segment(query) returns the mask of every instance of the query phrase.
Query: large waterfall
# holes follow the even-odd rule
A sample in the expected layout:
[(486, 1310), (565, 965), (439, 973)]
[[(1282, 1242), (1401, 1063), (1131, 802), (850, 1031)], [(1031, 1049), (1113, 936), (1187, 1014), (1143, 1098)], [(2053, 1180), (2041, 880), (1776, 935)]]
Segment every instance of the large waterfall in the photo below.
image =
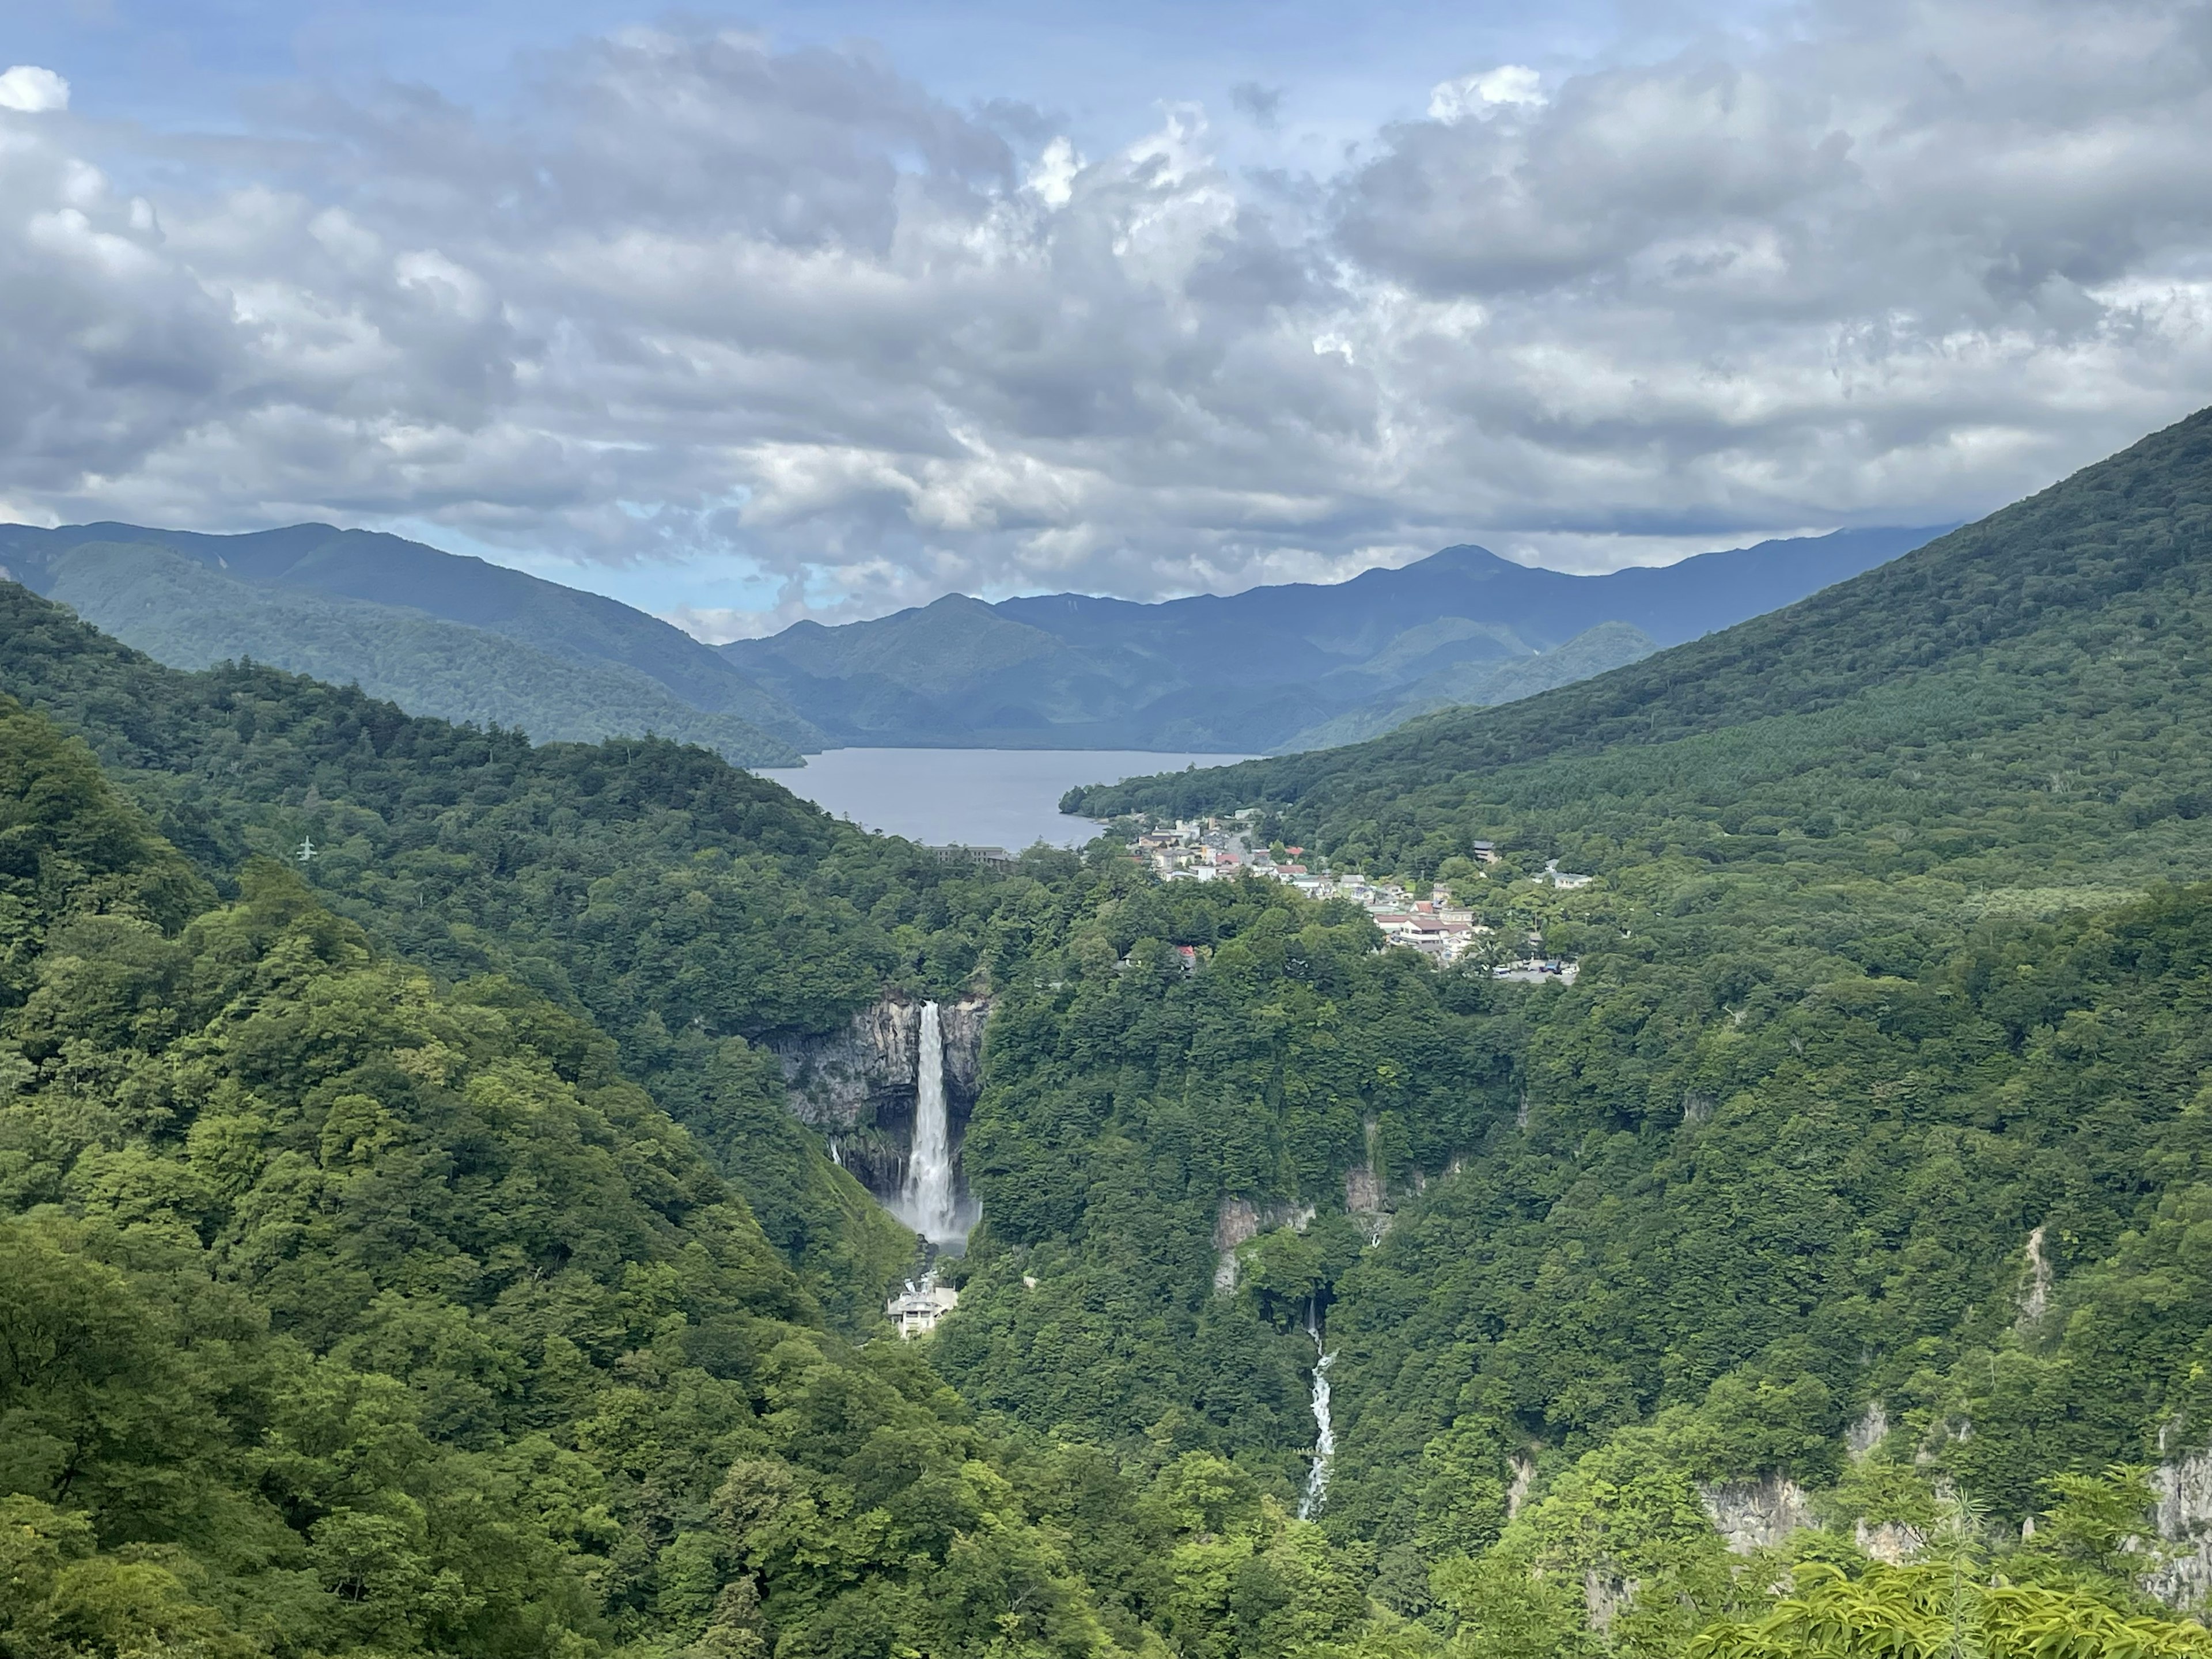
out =
[(944, 1084), (944, 1046), (939, 1005), (930, 1000), (921, 1007), (917, 1065), (917, 1103), (914, 1133), (898, 1211), (902, 1219), (933, 1244), (940, 1246), (960, 1242), (965, 1236), (958, 1223), (948, 1112)]
[(1297, 1513), (1300, 1520), (1310, 1520), (1324, 1504), (1335, 1444), (1331, 1413), (1331, 1394), (1328, 1373), (1335, 1354), (1322, 1349), (1322, 1337), (1316, 1310), (1310, 1304), (1309, 1333), (1316, 1347), (1317, 1359), (1313, 1376), (1311, 1407), (1318, 1431), (1307, 1485)]

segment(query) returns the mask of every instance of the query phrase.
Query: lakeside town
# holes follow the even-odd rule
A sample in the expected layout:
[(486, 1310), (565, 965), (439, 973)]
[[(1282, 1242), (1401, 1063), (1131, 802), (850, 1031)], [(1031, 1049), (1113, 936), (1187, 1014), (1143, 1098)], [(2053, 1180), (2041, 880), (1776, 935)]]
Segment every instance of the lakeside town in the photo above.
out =
[[(1443, 966), (1497, 942), (1497, 930), (1482, 921), (1442, 883), (1432, 884), (1425, 896), (1395, 881), (1371, 881), (1357, 872), (1330, 872), (1318, 857), (1309, 865), (1304, 848), (1293, 846), (1255, 847), (1251, 843), (1249, 811), (1228, 818), (1212, 817), (1141, 828), (1127, 849), (1164, 881), (1209, 881), (1249, 875), (1281, 881), (1318, 900), (1346, 899), (1364, 908), (1389, 943), (1413, 948)], [(1574, 983), (1577, 963), (1543, 953), (1541, 935), (1532, 932), (1521, 940), (1513, 957), (1492, 962), (1491, 973), (1501, 979)], [(1554, 860), (1538, 878), (1564, 890), (1588, 885), (1592, 877), (1559, 872)], [(1474, 842), (1472, 857), (1480, 866), (1497, 866), (1499, 855), (1492, 842)]]

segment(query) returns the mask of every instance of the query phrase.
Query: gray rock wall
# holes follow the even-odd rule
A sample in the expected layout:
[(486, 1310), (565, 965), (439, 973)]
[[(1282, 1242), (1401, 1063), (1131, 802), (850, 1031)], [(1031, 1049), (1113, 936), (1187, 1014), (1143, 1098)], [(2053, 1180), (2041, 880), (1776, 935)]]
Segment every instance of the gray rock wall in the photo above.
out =
[(940, 1007), (940, 1023), (945, 1046), (945, 1071), (948, 1097), (957, 1116), (964, 1120), (980, 1091), (980, 1066), (984, 1030), (991, 1006), (988, 998), (972, 998)]
[(1893, 1567), (1917, 1559), (1927, 1543), (1926, 1534), (1922, 1529), (1900, 1522), (1887, 1522), (1871, 1525), (1863, 1518), (1855, 1523), (1855, 1540), (1858, 1548), (1871, 1559)]
[(1760, 1480), (1699, 1486), (1699, 1494), (1708, 1515), (1730, 1552), (1741, 1554), (1777, 1545), (1793, 1532), (1817, 1525), (1808, 1496), (1797, 1482), (1776, 1474)]
[(853, 1131), (874, 1122), (873, 1107), (904, 1091), (909, 1097), (915, 1086), (920, 1010), (918, 1005), (884, 1000), (855, 1013), (843, 1028), (829, 1035), (783, 1040), (772, 1045), (784, 1072), (789, 1109), (801, 1120), (826, 1131)]
[(2175, 1608), (2194, 1611), (2203, 1607), (2212, 1589), (2212, 1451), (2193, 1454), (2157, 1466), (2149, 1480), (2156, 1498), (2155, 1525), (2166, 1559), (2146, 1577), (2145, 1587), (2160, 1601)]
[(1238, 1281), (1237, 1249), (1260, 1234), (1286, 1224), (1302, 1232), (1317, 1213), (1313, 1205), (1258, 1204), (1244, 1198), (1224, 1198), (1218, 1206), (1212, 1242), (1218, 1255), (1213, 1288), (1218, 1296), (1232, 1294)]
[[(896, 1194), (902, 1181), (915, 1115), (921, 1004), (900, 997), (886, 997), (855, 1013), (842, 1028), (825, 1035), (785, 1039), (769, 1044), (782, 1066), (789, 1110), (830, 1137), (842, 1163), (879, 1197)], [(981, 1048), (991, 1005), (986, 997), (940, 1005), (947, 1103), (957, 1147), (980, 1090)]]

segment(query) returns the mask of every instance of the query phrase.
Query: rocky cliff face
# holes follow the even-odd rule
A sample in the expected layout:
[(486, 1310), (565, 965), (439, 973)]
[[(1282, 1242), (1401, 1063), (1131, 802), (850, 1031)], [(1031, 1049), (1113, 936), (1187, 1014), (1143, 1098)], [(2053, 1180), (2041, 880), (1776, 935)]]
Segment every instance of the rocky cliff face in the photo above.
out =
[(1762, 1480), (1700, 1485), (1699, 1494), (1708, 1515), (1730, 1553), (1743, 1554), (1777, 1545), (1793, 1532), (1818, 1524), (1807, 1495), (1796, 1481), (1771, 1474)]
[(2171, 1553), (2144, 1581), (2152, 1594), (2170, 1606), (2191, 1611), (2204, 1607), (2212, 1587), (2212, 1450), (2187, 1455), (2160, 1465), (2152, 1473), (2151, 1486), (2156, 1497), (2155, 1525), (2160, 1537)]
[[(887, 997), (857, 1012), (843, 1028), (825, 1036), (788, 1039), (771, 1044), (784, 1072), (789, 1108), (797, 1117), (827, 1133), (840, 1160), (874, 1194), (889, 1197), (900, 1188), (915, 1122), (921, 1004), (898, 997)], [(940, 1005), (947, 1104), (957, 1146), (979, 1093), (981, 1046), (991, 1003), (984, 997)]]
[(984, 1030), (991, 1006), (988, 998), (972, 998), (941, 1009), (940, 1020), (945, 1050), (945, 1077), (949, 1098), (956, 1103), (955, 1114), (963, 1122), (980, 1091), (980, 1063)]
[(1212, 1239), (1218, 1259), (1213, 1286), (1217, 1294), (1225, 1296), (1233, 1293), (1238, 1280), (1237, 1248), (1264, 1232), (1286, 1224), (1302, 1232), (1317, 1213), (1313, 1205), (1273, 1204), (1258, 1205), (1244, 1198), (1224, 1198), (1220, 1201)]

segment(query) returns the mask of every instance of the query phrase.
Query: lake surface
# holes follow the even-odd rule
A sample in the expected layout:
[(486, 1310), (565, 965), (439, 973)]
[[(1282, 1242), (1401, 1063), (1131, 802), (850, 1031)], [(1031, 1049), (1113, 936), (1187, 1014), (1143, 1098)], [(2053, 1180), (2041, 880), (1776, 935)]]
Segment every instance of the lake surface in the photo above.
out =
[(1058, 812), (1058, 799), (1072, 787), (1183, 769), (1231, 764), (1245, 756), (1139, 751), (879, 748), (846, 748), (810, 757), (805, 769), (757, 769), (800, 796), (866, 827), (937, 845), (999, 846), (1017, 852), (1041, 840), (1059, 847), (1080, 847), (1097, 834), (1097, 823)]

